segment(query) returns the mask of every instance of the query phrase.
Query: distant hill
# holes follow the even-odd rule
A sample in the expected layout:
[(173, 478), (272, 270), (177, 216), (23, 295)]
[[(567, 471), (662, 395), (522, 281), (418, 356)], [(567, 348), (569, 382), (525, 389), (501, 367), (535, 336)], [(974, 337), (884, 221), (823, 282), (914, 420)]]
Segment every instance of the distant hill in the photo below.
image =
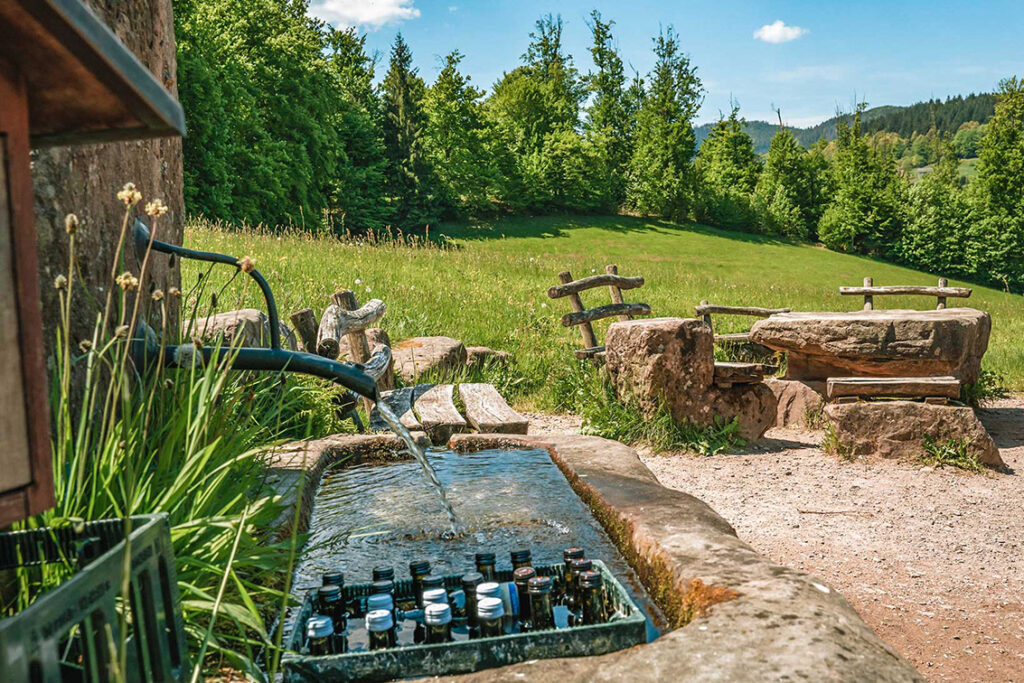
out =
[[(867, 109), (862, 115), (862, 122), (866, 132), (891, 131), (908, 138), (916, 132), (927, 133), (933, 122), (940, 131), (954, 133), (964, 121), (986, 122), (993, 114), (995, 97), (990, 94), (971, 95), (951, 97), (944, 101), (938, 99), (907, 106), (884, 105)], [(827, 142), (836, 138), (836, 123), (852, 120), (852, 115), (844, 114), (833, 117), (809, 128), (789, 127), (802, 146), (809, 147), (823, 137)], [(752, 139), (757, 153), (767, 153), (771, 139), (779, 128), (778, 124), (761, 121), (746, 121), (745, 130)], [(714, 124), (699, 125), (695, 130), (698, 146), (707, 137)]]

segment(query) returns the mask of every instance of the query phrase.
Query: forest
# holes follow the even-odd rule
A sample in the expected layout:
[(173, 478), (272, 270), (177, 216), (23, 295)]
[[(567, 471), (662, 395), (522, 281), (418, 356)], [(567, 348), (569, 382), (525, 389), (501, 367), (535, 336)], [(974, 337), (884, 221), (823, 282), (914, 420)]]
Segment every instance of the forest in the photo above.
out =
[[(433, 83), (424, 82), (407, 43), (398, 34), (386, 59), (367, 52), (365, 38), (353, 29), (339, 30), (307, 15), (308, 0), (251, 0), (245, 4), (200, 0), (174, 0), (181, 98), (190, 130), (185, 142), (185, 199), (190, 213), (231, 224), (298, 226), (313, 232), (356, 233), (388, 227), (419, 232), (441, 221), (484, 219), (501, 215), (631, 213), (822, 243), (835, 251), (865, 254), (936, 273), (1024, 291), (1024, 81), (1011, 76), (1001, 82), (996, 93), (868, 113), (865, 103), (834, 121), (835, 138), (825, 135), (805, 147), (794, 130), (778, 127), (763, 154), (759, 153), (736, 106), (712, 125), (700, 145), (694, 124), (704, 91), (698, 69), (670, 25), (651, 38), (656, 63), (648, 74), (629, 73), (614, 37), (614, 22), (593, 11), (587, 23), (592, 42), (585, 68), (563, 49), (561, 17), (540, 17), (520, 59), (485, 92), (461, 70), (462, 53), (449, 53)], [(965, 184), (957, 170), (957, 159), (978, 156), (976, 177)], [(926, 165), (930, 173), (910, 173), (909, 168)]]

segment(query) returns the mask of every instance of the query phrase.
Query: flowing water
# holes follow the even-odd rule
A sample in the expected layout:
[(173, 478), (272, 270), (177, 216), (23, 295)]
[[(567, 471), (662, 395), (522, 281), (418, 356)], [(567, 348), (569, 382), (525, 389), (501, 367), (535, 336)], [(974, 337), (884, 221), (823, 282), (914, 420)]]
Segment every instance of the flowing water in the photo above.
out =
[[(499, 567), (510, 567), (509, 551), (525, 547), (531, 548), (534, 565), (561, 563), (564, 547), (582, 546), (590, 558), (602, 560), (619, 579), (648, 616), (648, 638), (653, 639), (665, 622), (624, 559), (544, 450), (536, 449), (483, 451), (465, 455), (431, 448), (423, 462), (366, 463), (327, 472), (315, 499), (307, 545), (296, 569), (295, 584), (297, 592), (318, 587), (322, 573), (330, 568), (344, 571), (347, 585), (369, 583), (374, 566), (387, 565), (394, 567), (397, 579), (408, 578), (408, 563), (412, 560), (429, 560), (433, 575), (459, 575), (474, 570), (474, 554), (483, 551), (495, 552)], [(455, 507), (448, 516), (436, 505), (436, 491), (443, 485)], [(463, 525), (458, 535), (447, 532), (454, 512)], [(430, 485), (425, 485), (420, 469), (429, 473)]]

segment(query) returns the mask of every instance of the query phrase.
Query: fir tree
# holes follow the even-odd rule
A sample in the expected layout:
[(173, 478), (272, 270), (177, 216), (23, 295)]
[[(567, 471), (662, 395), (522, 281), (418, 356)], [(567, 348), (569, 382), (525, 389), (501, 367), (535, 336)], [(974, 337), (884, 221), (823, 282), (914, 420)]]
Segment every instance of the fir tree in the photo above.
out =
[(585, 127), (587, 138), (606, 162), (601, 172), (606, 176), (610, 192), (607, 203), (612, 207), (622, 204), (625, 194), (625, 172), (630, 157), (631, 113), (627, 100), (626, 81), (623, 63), (613, 43), (611, 31), (614, 21), (602, 21), (600, 13), (595, 10), (591, 13), (590, 27), (593, 39), (591, 53), (597, 70), (587, 76), (585, 82), (592, 101), (587, 109)]

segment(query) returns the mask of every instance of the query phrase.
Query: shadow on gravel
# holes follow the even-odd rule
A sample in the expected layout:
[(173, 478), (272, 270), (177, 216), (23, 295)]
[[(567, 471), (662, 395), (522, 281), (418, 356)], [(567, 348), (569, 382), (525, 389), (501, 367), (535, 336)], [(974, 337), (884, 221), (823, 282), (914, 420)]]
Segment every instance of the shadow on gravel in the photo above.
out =
[(1024, 446), (1024, 407), (994, 407), (977, 410), (977, 414), (980, 420), (992, 437), (998, 448), (1013, 448)]

